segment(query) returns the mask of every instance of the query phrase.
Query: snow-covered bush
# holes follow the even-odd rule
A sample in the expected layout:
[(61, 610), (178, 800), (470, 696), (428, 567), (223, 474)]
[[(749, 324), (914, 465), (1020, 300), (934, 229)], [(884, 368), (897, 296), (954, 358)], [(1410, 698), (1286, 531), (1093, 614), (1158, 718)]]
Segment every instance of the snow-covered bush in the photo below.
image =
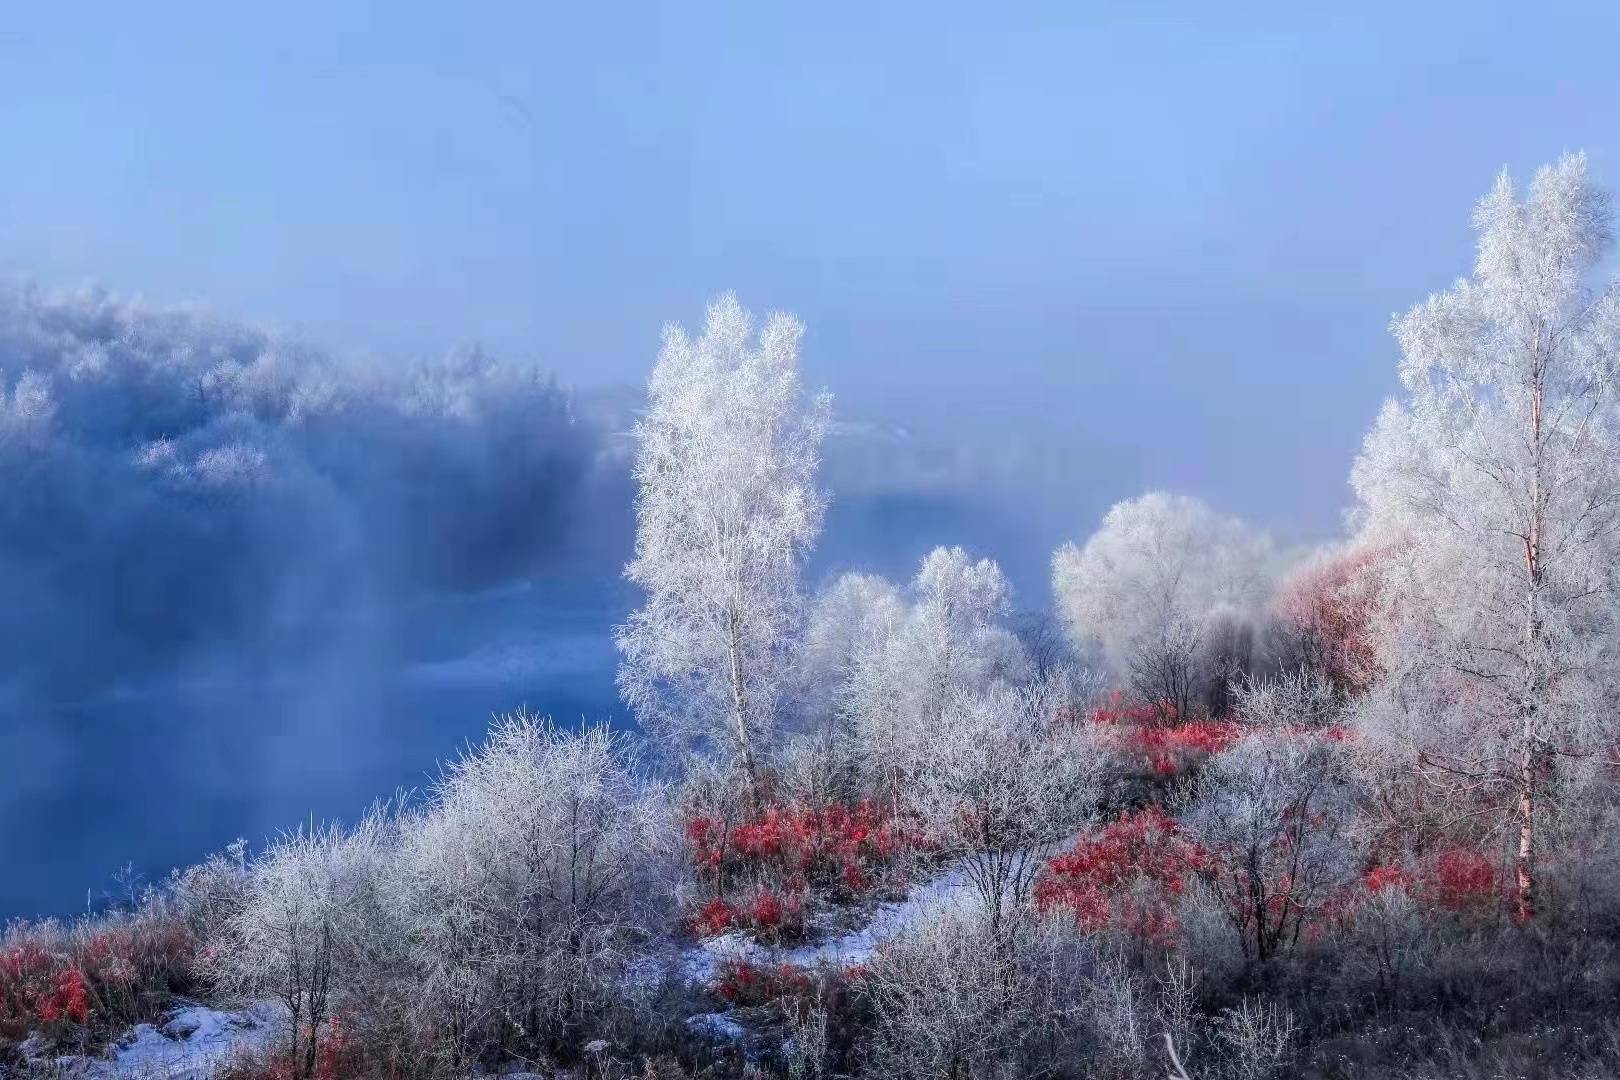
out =
[(811, 613), (801, 674), (810, 705), (825, 712), (825, 718), (807, 717), (810, 727), (824, 729), (831, 752), (838, 753), (864, 793), (896, 805), (921, 769), (940, 716), (954, 700), (1004, 681), (1026, 682), (1030, 667), (1016, 635), (1001, 623), (1010, 606), (1010, 586), (994, 560), (971, 558), (960, 546), (930, 551), (905, 593), (873, 575), (849, 574), (838, 579), (818, 596)]
[(1079, 829), (1095, 811), (1102, 758), (1091, 741), (1089, 729), (1065, 722), (1060, 713), (1068, 693), (1060, 682), (1020, 687), (1000, 683), (983, 690), (960, 693), (947, 704), (922, 750), (919, 772), (905, 791), (903, 807), (944, 855), (960, 858), (993, 927), (1029, 904), (1036, 879), (1051, 848)]
[(1032, 1075), (1079, 1056), (1085, 1025), (1086, 954), (1073, 936), (1051, 931), (1023, 912), (994, 925), (984, 910), (973, 907), (941, 912), (877, 949), (865, 974), (866, 993), (873, 1012), (873, 1028), (865, 1050), (868, 1076), (923, 1080), (943, 1076), (972, 1077)]
[(1223, 897), (1215, 892), (1200, 875), (1191, 877), (1176, 906), (1179, 918), (1180, 955), (1195, 967), (1204, 985), (1217, 989), (1227, 986), (1242, 976), (1249, 965), (1242, 933), (1230, 917)]
[(1097, 1071), (1104, 1076), (1140, 1076), (1149, 1064), (1149, 1041), (1157, 1029), (1162, 1028), (1148, 982), (1141, 971), (1118, 954), (1105, 952), (1097, 954), (1083, 986), (1083, 1014), (1085, 1026), (1094, 1039), (1094, 1054)]
[(1226, 1010), (1216, 1020), (1216, 1038), (1226, 1052), (1227, 1068), (1225, 1075), (1234, 1080), (1275, 1080), (1282, 1075), (1293, 1053), (1296, 1033), (1294, 1017), (1285, 1005), (1246, 998), (1237, 1006)]
[(1432, 931), (1421, 906), (1402, 879), (1392, 874), (1369, 873), (1364, 879), (1364, 896), (1358, 897), (1348, 916), (1348, 929), (1341, 943), (1346, 959), (1363, 975), (1370, 976), (1380, 993), (1397, 996), (1416, 968), (1422, 964), (1431, 949)]
[(243, 904), (248, 881), (247, 844), (239, 838), (221, 852), (213, 853), (200, 863), (174, 871), (168, 884), (167, 893), (176, 913), (199, 941), (217, 940), (224, 931), (225, 920)]
[(204, 965), (219, 987), (244, 995), (273, 997), (285, 1007), (289, 1022), (289, 1059), (302, 1077), (312, 1075), (319, 1060), (319, 1042), (331, 1019), (365, 996), (377, 992), (378, 958), (397, 932), (389, 920), (384, 884), (393, 836), (393, 821), (376, 811), (350, 832), (336, 826), (305, 828), (281, 837), (251, 866), (239, 904), (223, 918), (217, 939), (208, 942)]
[(426, 806), (405, 820), (391, 880), (391, 905), (423, 1030), (449, 1025), (474, 1051), (518, 1045), (550, 1051), (575, 1047), (627, 994), (626, 969), (673, 915), (668, 876), (675, 847), (663, 793), (640, 778), (623, 736), (598, 726), (576, 733), (558, 729), (549, 721), (520, 712), (497, 723), (486, 742), (449, 766)]
[(1234, 686), (1234, 715), (1241, 725), (1264, 733), (1303, 732), (1323, 734), (1330, 738), (1341, 738), (1345, 733), (1338, 727), (1345, 715), (1344, 702), (1333, 682), (1323, 674), (1298, 667), (1264, 679), (1249, 678)]
[(1198, 800), (1183, 820), (1187, 834), (1207, 853), (1200, 875), (1242, 937), (1246, 955), (1259, 962), (1295, 946), (1310, 921), (1320, 918), (1337, 891), (1355, 877), (1356, 863), (1346, 835), (1353, 811), (1343, 755), (1337, 743), (1309, 734), (1283, 732), (1250, 735), (1210, 760), (1199, 776)]

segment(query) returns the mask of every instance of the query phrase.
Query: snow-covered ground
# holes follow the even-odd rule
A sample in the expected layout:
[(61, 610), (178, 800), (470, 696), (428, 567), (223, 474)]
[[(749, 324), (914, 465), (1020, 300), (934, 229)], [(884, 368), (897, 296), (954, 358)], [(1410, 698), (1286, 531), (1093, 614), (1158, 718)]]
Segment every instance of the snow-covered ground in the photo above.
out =
[(904, 899), (879, 906), (870, 921), (861, 927), (826, 939), (789, 948), (763, 945), (738, 932), (709, 939), (683, 953), (679, 969), (682, 979), (690, 984), (711, 984), (721, 963), (728, 960), (760, 966), (788, 964), (800, 967), (846, 968), (866, 963), (879, 944), (902, 933), (933, 914), (969, 903), (973, 895), (964, 866), (958, 866), (910, 889)]
[(62, 1075), (79, 1080), (207, 1080), (218, 1067), (246, 1053), (265, 1049), (284, 1025), (282, 1010), (271, 1002), (261, 1002), (240, 1010), (224, 1011), (190, 1003), (171, 1011), (162, 1025), (138, 1024), (104, 1058), (64, 1057), (55, 1061)]

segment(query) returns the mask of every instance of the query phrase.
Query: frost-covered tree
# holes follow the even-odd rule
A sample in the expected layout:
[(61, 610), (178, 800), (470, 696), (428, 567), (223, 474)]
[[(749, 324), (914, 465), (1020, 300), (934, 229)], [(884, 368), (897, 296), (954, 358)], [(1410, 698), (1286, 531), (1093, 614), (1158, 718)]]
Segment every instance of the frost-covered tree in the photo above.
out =
[(964, 670), (981, 675), (988, 670), (1005, 667), (1017, 652), (1016, 637), (996, 622), (1010, 611), (1011, 588), (998, 564), (990, 558), (972, 559), (962, 547), (935, 547), (924, 559), (913, 582), (914, 617), (911, 623), (919, 653), (928, 657), (931, 677), (937, 682), (950, 678), (953, 672)]
[[(925, 557), (910, 587), (912, 609), (895, 640), (889, 662), (888, 679), (899, 700), (895, 715), (906, 718), (923, 730), (941, 715), (947, 704), (964, 692), (990, 685), (999, 680), (1018, 680), (1025, 674), (1026, 662), (1016, 636), (1001, 623), (1010, 611), (1011, 589), (997, 562), (988, 558), (972, 559), (961, 547), (936, 547)], [(882, 691), (862, 711), (868, 722), (876, 720)]]
[(862, 772), (879, 781), (886, 795), (896, 799), (946, 706), (960, 694), (980, 691), (1000, 681), (1023, 681), (1029, 668), (1016, 636), (1001, 623), (1010, 605), (1010, 586), (993, 559), (973, 560), (960, 546), (931, 550), (904, 594), (879, 576), (844, 574), (818, 596), (809, 619), (805, 676), (813, 700), (821, 702)]
[(1517, 914), (1533, 915), (1538, 832), (1549, 802), (1557, 806), (1598, 748), (1612, 744), (1616, 695), (1617, 532), (1620, 528), (1620, 429), (1617, 424), (1615, 372), (1620, 353), (1620, 282), (1594, 292), (1589, 279), (1612, 242), (1609, 199), (1588, 181), (1585, 156), (1572, 155), (1538, 171), (1522, 200), (1505, 173), (1476, 209), (1477, 257), (1473, 275), (1395, 319), (1405, 396), (1386, 404), (1353, 471), (1368, 529), (1404, 539), (1390, 557), (1378, 657), (1389, 677), (1367, 705), (1368, 728), (1448, 811), (1446, 821), (1485, 821), (1514, 836)]
[(1272, 560), (1271, 541), (1236, 519), (1222, 516), (1196, 498), (1151, 492), (1111, 507), (1099, 531), (1082, 547), (1069, 543), (1056, 551), (1053, 561), (1053, 585), (1057, 603), (1078, 649), (1100, 654), (1117, 678), (1128, 681), (1142, 696), (1186, 714), (1201, 690), (1200, 665), (1215, 615), (1229, 623), (1235, 613), (1252, 611), (1260, 599)]
[(621, 692), (639, 716), (684, 745), (722, 751), (740, 766), (752, 799), (759, 786), (761, 743), (775, 722), (778, 699), (800, 617), (799, 573), (802, 561), (818, 534), (825, 504), (814, 480), (829, 408), (824, 396), (806, 402), (799, 375), (800, 324), (789, 315), (774, 314), (755, 339), (751, 317), (729, 293), (709, 308), (703, 335), (694, 340), (678, 326), (669, 326), (649, 384), (647, 410), (636, 427), (637, 541), (625, 575), (645, 590), (646, 604), (618, 629)]
[(1272, 732), (1322, 732), (1343, 719), (1345, 706), (1336, 686), (1329, 678), (1313, 670), (1295, 667), (1265, 678), (1250, 677), (1234, 685), (1233, 715), (1246, 727)]
[(1271, 603), (1271, 649), (1275, 662), (1284, 669), (1302, 669), (1322, 675), (1343, 695), (1350, 698), (1364, 691), (1377, 674), (1377, 658), (1371, 627), (1379, 604), (1383, 565), (1392, 545), (1365, 540), (1347, 545), (1337, 545), (1314, 552), (1285, 574)]
[(811, 727), (830, 739), (854, 726), (861, 703), (888, 682), (888, 653), (909, 615), (909, 605), (899, 588), (880, 575), (854, 572), (841, 575), (818, 592), (810, 606), (800, 660), (800, 702)]

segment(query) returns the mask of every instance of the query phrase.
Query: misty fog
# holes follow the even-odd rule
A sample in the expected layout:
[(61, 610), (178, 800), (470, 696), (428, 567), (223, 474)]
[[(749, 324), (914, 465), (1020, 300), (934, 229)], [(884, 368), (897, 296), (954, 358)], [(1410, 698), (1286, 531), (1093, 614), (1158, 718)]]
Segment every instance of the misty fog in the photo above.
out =
[[(0, 844), (22, 868), (0, 882), (0, 915), (76, 911), (119, 890), (122, 867), (150, 881), (240, 836), (253, 843), (308, 818), (353, 818), (375, 797), (430, 781), (437, 763), (483, 733), (492, 715), (525, 705), (569, 723), (602, 717), (629, 724), (615, 689), (612, 629), (636, 602), (619, 572), (633, 545), (628, 431), (640, 402), (639, 387), (558, 385), (545, 366), (465, 349), (437, 359), (336, 355), (304, 341), (202, 311), (159, 308), (90, 291), (59, 295), (21, 286), (0, 300), (0, 746)], [(903, 577), (941, 539), (1002, 556), (1023, 607), (1046, 606), (1046, 555), (1062, 536), (1095, 520), (1108, 495), (1071, 489), (1074, 437), (976, 432), (969, 416), (940, 429), (896, 409), (894, 416), (839, 417), (828, 445), (822, 482), (831, 499), (827, 540), (810, 571), (813, 579), (857, 566)]]

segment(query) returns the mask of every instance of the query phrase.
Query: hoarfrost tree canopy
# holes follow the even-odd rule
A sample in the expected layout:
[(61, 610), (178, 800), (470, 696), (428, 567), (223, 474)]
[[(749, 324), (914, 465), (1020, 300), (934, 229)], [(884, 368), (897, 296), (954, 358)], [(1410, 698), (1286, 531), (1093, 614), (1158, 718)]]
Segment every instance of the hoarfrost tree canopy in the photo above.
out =
[(863, 703), (888, 686), (888, 656), (911, 611), (900, 589), (881, 575), (851, 571), (840, 576), (818, 592), (810, 606), (800, 661), (800, 698), (807, 722), (829, 735), (846, 734), (857, 721)]
[(1260, 602), (1274, 555), (1269, 539), (1235, 518), (1223, 517), (1197, 498), (1154, 491), (1112, 506), (1098, 532), (1082, 547), (1070, 543), (1057, 550), (1053, 560), (1053, 587), (1059, 609), (1079, 650), (1098, 653), (1117, 677), (1128, 680), (1139, 693), (1186, 713), (1196, 692), (1194, 668), (1216, 616), (1251, 613)]
[(1574, 154), (1538, 172), (1522, 202), (1505, 173), (1474, 212), (1478, 249), (1474, 275), (1398, 317), (1392, 326), (1402, 348), (1403, 400), (1386, 404), (1352, 473), (1368, 529), (1402, 536), (1388, 567), (1390, 586), (1379, 638), (1387, 681), (1368, 702), (1367, 722), (1430, 795), (1443, 794), (1453, 820), (1482, 819), (1514, 834), (1518, 915), (1533, 915), (1537, 832), (1548, 800), (1555, 807), (1610, 742), (1616, 691), (1616, 533), (1620, 523), (1620, 464), (1614, 378), (1620, 334), (1620, 283), (1594, 293), (1588, 279), (1611, 244), (1609, 200), (1588, 182), (1584, 156)]
[(1011, 588), (995, 560), (972, 558), (962, 547), (936, 547), (926, 557), (905, 592), (878, 576), (854, 573), (843, 575), (820, 593), (812, 607), (806, 639), (804, 680), (812, 706), (827, 710), (825, 719), (853, 752), (857, 769), (880, 782), (890, 797), (896, 800), (906, 777), (916, 772), (921, 754), (949, 703), (960, 694), (980, 691), (1001, 681), (1022, 682), (1029, 676), (1029, 665), (1015, 634), (1000, 622), (1010, 608)]
[(972, 559), (962, 547), (936, 547), (925, 557), (911, 585), (913, 609), (899, 636), (891, 674), (904, 697), (902, 710), (925, 721), (936, 719), (956, 692), (989, 684), (1000, 679), (1019, 679), (1027, 665), (1016, 636), (1000, 622), (1011, 610), (1011, 588), (998, 564), (989, 558)]
[(668, 326), (649, 387), (647, 412), (636, 427), (637, 534), (635, 554), (625, 574), (646, 591), (646, 602), (615, 634), (623, 656), (619, 677), (622, 694), (638, 716), (682, 745), (732, 756), (744, 773), (751, 799), (757, 793), (762, 743), (773, 723), (800, 616), (799, 571), (819, 531), (825, 503), (814, 481), (829, 410), (825, 395), (806, 402), (799, 376), (800, 323), (789, 315), (773, 314), (755, 340), (751, 317), (729, 293), (709, 308), (703, 335), (694, 341), (678, 326)]

